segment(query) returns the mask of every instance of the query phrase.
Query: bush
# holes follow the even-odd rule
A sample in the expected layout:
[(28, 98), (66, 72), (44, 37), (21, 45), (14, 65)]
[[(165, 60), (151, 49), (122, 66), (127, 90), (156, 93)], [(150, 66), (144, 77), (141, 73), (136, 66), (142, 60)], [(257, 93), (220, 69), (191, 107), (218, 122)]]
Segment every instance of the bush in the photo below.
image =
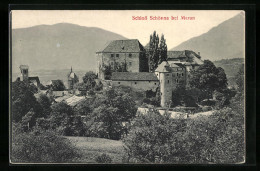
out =
[(76, 158), (81, 156), (68, 140), (64, 138), (59, 136), (53, 132), (49, 130), (44, 130), (37, 128), (30, 132), (23, 132), (19, 124), (15, 124), (13, 129), (11, 151), (11, 161), (15, 163), (57, 163), (72, 162)]
[(97, 159), (95, 159), (97, 163), (111, 163), (112, 161), (111, 157), (108, 155), (104, 153), (103, 154), (97, 157), (95, 158)]

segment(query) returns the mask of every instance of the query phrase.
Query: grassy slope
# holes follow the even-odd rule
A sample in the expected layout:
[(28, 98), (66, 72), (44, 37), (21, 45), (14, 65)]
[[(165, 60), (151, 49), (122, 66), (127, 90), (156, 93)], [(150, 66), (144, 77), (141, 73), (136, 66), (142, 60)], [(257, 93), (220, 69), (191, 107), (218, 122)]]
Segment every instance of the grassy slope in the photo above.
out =
[(83, 137), (65, 137), (70, 140), (82, 154), (82, 157), (75, 162), (84, 163), (96, 163), (95, 158), (103, 153), (107, 154), (108, 155), (112, 158), (112, 163), (122, 163), (122, 158), (124, 154), (123, 142), (119, 141), (111, 140), (101, 138)]

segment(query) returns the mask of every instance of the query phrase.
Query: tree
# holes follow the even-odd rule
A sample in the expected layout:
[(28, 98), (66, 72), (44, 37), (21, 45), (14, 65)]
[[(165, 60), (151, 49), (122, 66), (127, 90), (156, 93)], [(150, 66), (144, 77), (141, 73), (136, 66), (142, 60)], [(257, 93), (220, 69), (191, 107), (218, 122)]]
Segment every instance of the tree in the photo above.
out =
[(36, 100), (34, 93), (36, 93), (35, 88), (34, 86), (22, 81), (16, 81), (12, 83), (12, 89), (11, 93), (12, 101), (12, 120), (16, 122), (17, 122), (21, 121), (22, 117), (26, 115), (31, 109), (35, 112), (37, 116), (40, 116), (42, 113), (42, 109), (39, 104)]
[(94, 72), (90, 71), (88, 72), (84, 75), (82, 79), (83, 79), (83, 81), (86, 85), (87, 90), (93, 89), (94, 88), (96, 84), (95, 79), (97, 79), (97, 76)]
[(66, 127), (66, 124), (69, 118), (70, 117), (74, 115), (73, 109), (68, 104), (64, 102), (59, 102), (61, 103), (56, 103), (51, 106), (52, 111), (49, 119), (50, 121), (50, 127), (54, 129), (60, 129), (62, 133)]
[(155, 30), (152, 35), (150, 35), (149, 47), (147, 52), (147, 56), (149, 60), (148, 59), (149, 63), (149, 72), (155, 72), (153, 71), (157, 68), (159, 60), (159, 53), (158, 49), (160, 48), (158, 48), (159, 42), (159, 38), (158, 33), (157, 35)]
[(148, 57), (149, 72), (154, 72), (154, 71), (162, 61), (166, 61), (167, 59), (167, 48), (166, 41), (163, 34), (162, 33), (161, 40), (159, 40), (159, 38), (158, 33), (157, 35), (155, 30), (150, 36), (149, 46), (146, 52), (146, 56)]
[(81, 157), (77, 150), (66, 138), (59, 136), (54, 132), (50, 130), (43, 130), (39, 128), (34, 128), (32, 131), (26, 132), (23, 131), (20, 124), (13, 125), (11, 151), (11, 161), (17, 163), (60, 163), (71, 162), (77, 158)]
[(109, 90), (104, 90), (103, 94), (97, 97), (94, 102), (95, 108), (92, 114), (93, 119), (94, 117), (95, 124), (100, 124), (102, 125), (98, 127), (101, 128), (100, 132), (103, 132), (101, 137), (105, 138), (114, 139), (120, 139), (123, 132), (123, 127), (122, 122), (128, 122), (135, 116), (136, 112), (135, 102), (134, 102), (129, 94), (123, 92), (119, 90), (113, 89), (107, 89)]
[(159, 46), (159, 59), (158, 64), (160, 64), (162, 62), (167, 60), (167, 48), (166, 41), (163, 34), (162, 34)]
[(207, 60), (205, 60), (203, 64), (197, 69), (196, 70), (192, 70), (191, 73), (189, 83), (192, 88), (197, 88), (207, 94), (208, 98), (212, 97), (212, 94), (214, 90), (222, 90), (227, 88), (227, 80), (226, 75), (223, 69), (219, 67), (217, 68), (211, 61)]
[(44, 94), (40, 94), (38, 98), (37, 99), (37, 100), (41, 106), (43, 110), (43, 117), (48, 117), (46, 116), (50, 115), (51, 111), (51, 101), (48, 96)]
[(241, 66), (238, 72), (235, 77), (236, 82), (237, 86), (237, 90), (240, 92), (243, 92), (244, 90), (244, 76), (245, 78), (244, 71), (244, 64), (242, 65)]
[(55, 91), (64, 91), (65, 90), (65, 86), (63, 82), (60, 80), (55, 80), (57, 81), (53, 81), (51, 87), (52, 90)]

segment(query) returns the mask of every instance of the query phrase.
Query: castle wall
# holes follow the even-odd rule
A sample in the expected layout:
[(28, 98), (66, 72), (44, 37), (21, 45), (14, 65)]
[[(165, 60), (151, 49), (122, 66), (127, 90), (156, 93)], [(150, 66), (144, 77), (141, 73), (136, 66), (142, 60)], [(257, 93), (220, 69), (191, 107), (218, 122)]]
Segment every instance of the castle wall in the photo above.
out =
[(124, 86), (128, 86), (136, 89), (145, 91), (150, 90), (154, 91), (155, 92), (157, 87), (159, 86), (159, 81), (112, 81), (112, 86), (119, 86), (123, 85)]

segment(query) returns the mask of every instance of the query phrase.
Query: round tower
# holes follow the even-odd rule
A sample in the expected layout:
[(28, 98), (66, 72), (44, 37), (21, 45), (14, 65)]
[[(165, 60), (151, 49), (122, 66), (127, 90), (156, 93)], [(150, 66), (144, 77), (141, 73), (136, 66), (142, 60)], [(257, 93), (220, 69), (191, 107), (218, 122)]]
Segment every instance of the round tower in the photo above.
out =
[(170, 104), (172, 100), (172, 73), (171, 71), (168, 63), (166, 63), (166, 64), (159, 74), (161, 75), (159, 77), (160, 81), (160, 85), (161, 101), (161, 107), (169, 107)]

